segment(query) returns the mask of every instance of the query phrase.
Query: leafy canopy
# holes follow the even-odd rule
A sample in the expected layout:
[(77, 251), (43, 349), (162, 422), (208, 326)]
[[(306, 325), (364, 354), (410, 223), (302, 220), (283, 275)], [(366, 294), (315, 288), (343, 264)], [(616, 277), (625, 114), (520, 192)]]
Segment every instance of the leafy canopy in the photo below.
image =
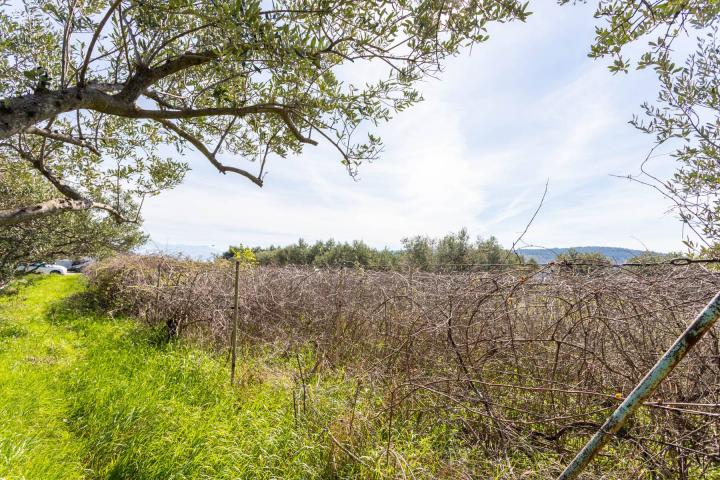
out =
[[(0, 287), (12, 276), (17, 263), (28, 263), (38, 261), (54, 261), (61, 257), (78, 258), (88, 256), (98, 258), (117, 252), (126, 252), (143, 243), (146, 239), (136, 223), (119, 223), (106, 216), (101, 216), (91, 209), (78, 212), (64, 213), (44, 219), (34, 219), (24, 223), (0, 228)], [(41, 175), (24, 163), (0, 161), (0, 209), (8, 208), (19, 202), (32, 203), (53, 194), (53, 187), (44, 180)]]
[[(5, 3), (0, 12), (0, 141), (8, 154), (37, 158), (58, 176), (67, 175), (90, 184), (73, 196), (96, 200), (90, 190), (107, 191), (106, 172), (121, 173), (117, 184), (129, 183), (136, 199), (176, 185), (188, 168), (183, 162), (158, 156), (159, 145), (170, 145), (180, 152), (193, 147), (222, 173), (240, 174), (262, 187), (268, 158), (299, 154), (305, 145), (316, 145), (319, 139), (334, 146), (343, 165), (354, 175), (361, 162), (377, 158), (382, 141), (362, 125), (376, 125), (420, 100), (417, 82), (440, 73), (444, 60), (467, 46), (487, 40), (488, 23), (526, 19), (527, 5), (517, 0), (360, 0), (351, 2), (336, 0), (27, 0), (20, 9)], [(47, 145), (61, 145), (64, 151), (57, 162), (44, 159)], [(117, 210), (118, 217), (128, 214), (121, 205), (105, 205)]]

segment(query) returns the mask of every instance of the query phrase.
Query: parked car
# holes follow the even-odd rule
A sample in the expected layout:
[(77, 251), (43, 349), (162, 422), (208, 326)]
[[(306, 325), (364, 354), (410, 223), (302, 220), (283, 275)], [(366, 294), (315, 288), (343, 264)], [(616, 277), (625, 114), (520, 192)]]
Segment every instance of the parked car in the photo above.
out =
[(79, 273), (83, 271), (86, 267), (90, 266), (94, 261), (90, 259), (87, 259), (83, 260), (73, 261), (71, 265), (68, 267), (68, 271), (71, 272)]
[(76, 259), (56, 259), (54, 263), (57, 265), (60, 265), (66, 268), (68, 272), (78, 273), (82, 272), (85, 268), (94, 263), (94, 259), (87, 257)]
[(68, 271), (64, 266), (55, 264), (50, 264), (43, 262), (34, 262), (36, 263), (24, 264), (19, 265), (16, 269), (17, 272), (28, 273), (53, 274), (66, 275)]

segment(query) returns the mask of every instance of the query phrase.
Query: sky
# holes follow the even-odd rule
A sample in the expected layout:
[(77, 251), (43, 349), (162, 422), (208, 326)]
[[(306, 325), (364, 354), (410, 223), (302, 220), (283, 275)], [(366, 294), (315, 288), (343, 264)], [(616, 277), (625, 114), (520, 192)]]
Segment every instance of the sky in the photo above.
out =
[[(596, 245), (663, 251), (682, 250), (682, 224), (669, 212), (669, 202), (653, 189), (612, 175), (636, 174), (652, 145), (652, 138), (627, 124), (644, 100), (654, 100), (658, 86), (652, 72), (612, 75), (607, 69), (607, 61), (596, 61), (586, 56), (595, 33), (591, 7), (584, 5), (558, 7), (552, 0), (535, 0), (529, 9), (535, 13), (524, 23), (498, 25), (490, 30), (491, 39), (449, 61), (442, 75), (419, 86), (425, 100), (374, 131), (384, 140), (385, 150), (377, 161), (361, 166), (358, 180), (350, 178), (329, 145), (308, 146), (301, 156), (270, 159), (263, 189), (238, 176), (218, 174), (196, 151), (184, 154), (192, 169), (182, 186), (146, 201), (144, 210), (145, 228), (156, 244), (212, 245), (221, 250), (232, 244), (263, 246), (294, 243), (299, 237), (311, 241), (333, 238), (340, 241), (362, 240), (372, 246), (398, 248), (403, 237), (421, 235), (439, 236), (466, 227), (473, 236), (494, 236), (508, 248), (522, 233), (537, 208), (547, 181), (548, 189), (542, 207), (518, 246), (558, 247)], [(672, 175), (674, 165), (666, 155), (653, 159), (648, 168), (663, 179)]]

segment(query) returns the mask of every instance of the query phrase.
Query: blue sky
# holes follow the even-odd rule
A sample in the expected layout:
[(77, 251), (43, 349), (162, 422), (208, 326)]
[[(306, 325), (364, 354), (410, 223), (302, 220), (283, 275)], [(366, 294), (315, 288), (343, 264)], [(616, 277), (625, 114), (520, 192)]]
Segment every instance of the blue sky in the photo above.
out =
[[(636, 173), (652, 145), (652, 139), (627, 124), (634, 113), (639, 113), (642, 101), (655, 99), (657, 83), (650, 71), (613, 76), (606, 70), (607, 63), (586, 57), (595, 32), (591, 9), (585, 5), (560, 7), (550, 0), (534, 1), (529, 22), (494, 26), (490, 40), (451, 60), (439, 80), (429, 80), (420, 87), (426, 100), (378, 129), (386, 148), (380, 160), (361, 167), (359, 181), (351, 180), (328, 145), (307, 148), (300, 157), (272, 158), (262, 190), (240, 177), (218, 175), (196, 152), (185, 153), (192, 169), (183, 185), (145, 202), (145, 229), (157, 243), (211, 245), (223, 248), (230, 244), (262, 245), (291, 243), (301, 237), (311, 241), (330, 238), (343, 241), (361, 239), (374, 246), (396, 248), (403, 237), (417, 234), (440, 235), (466, 226), (473, 235), (495, 236), (508, 247), (523, 230), (537, 206), (547, 180), (550, 186), (542, 209), (525, 237), (523, 245), (552, 246), (607, 245), (663, 251), (682, 249), (682, 226), (668, 211), (669, 203), (648, 187), (610, 176)], [(674, 171), (672, 161), (666, 156), (653, 159), (649, 169), (665, 179)]]

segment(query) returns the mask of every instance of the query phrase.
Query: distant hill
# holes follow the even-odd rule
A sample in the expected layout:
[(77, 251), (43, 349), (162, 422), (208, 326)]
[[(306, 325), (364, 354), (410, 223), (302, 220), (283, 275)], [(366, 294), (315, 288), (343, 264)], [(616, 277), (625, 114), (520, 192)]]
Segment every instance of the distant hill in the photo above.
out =
[(557, 255), (564, 253), (573, 248), (581, 253), (599, 253), (611, 259), (616, 263), (623, 263), (632, 257), (646, 252), (647, 251), (616, 247), (594, 246), (584, 246), (582, 247), (543, 248), (529, 248), (517, 249), (518, 253), (529, 259), (533, 259), (539, 263), (547, 263), (553, 261)]
[(220, 254), (223, 250), (213, 246), (203, 245), (166, 244), (163, 244), (150, 240), (143, 246), (138, 248), (137, 252), (143, 254), (154, 254), (179, 255), (198, 260), (210, 260), (216, 255)]

